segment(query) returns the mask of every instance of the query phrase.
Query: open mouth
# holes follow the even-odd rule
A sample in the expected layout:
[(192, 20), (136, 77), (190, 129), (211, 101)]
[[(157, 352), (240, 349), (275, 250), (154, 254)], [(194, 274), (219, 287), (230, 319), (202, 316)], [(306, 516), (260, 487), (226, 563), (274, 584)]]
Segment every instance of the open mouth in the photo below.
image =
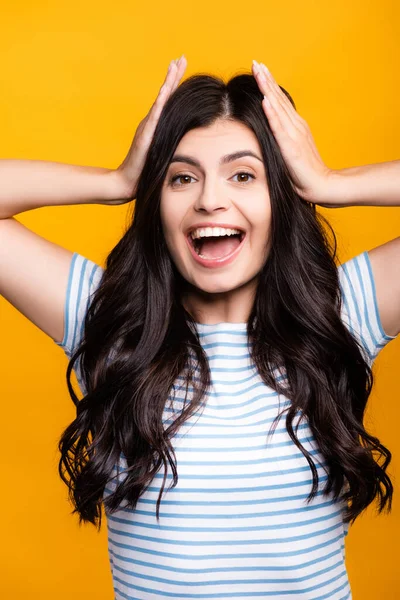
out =
[(227, 256), (231, 254), (239, 247), (245, 236), (245, 232), (241, 232), (240, 234), (236, 234), (221, 236), (211, 236), (194, 239), (189, 233), (188, 240), (190, 244), (195, 251), (197, 255), (205, 259), (213, 260)]

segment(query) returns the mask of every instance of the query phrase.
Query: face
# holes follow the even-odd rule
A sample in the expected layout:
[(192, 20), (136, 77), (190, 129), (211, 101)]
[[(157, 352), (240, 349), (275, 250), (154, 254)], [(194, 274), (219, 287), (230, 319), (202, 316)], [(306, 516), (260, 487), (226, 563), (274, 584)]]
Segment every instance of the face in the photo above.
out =
[[(270, 199), (261, 149), (255, 134), (243, 124), (237, 121), (219, 120), (209, 127), (190, 130), (181, 140), (170, 163), (161, 193), (161, 222), (167, 246), (176, 267), (188, 284), (182, 303), (197, 322), (211, 324), (221, 322), (246, 322), (253, 303), (259, 272), (268, 256), (271, 213)], [(219, 263), (205, 260), (202, 264), (193, 254), (188, 242), (188, 229), (210, 223), (212, 227), (222, 225), (240, 229), (246, 234), (232, 260)], [(240, 151), (247, 151), (252, 154), (229, 160), (222, 158)]]

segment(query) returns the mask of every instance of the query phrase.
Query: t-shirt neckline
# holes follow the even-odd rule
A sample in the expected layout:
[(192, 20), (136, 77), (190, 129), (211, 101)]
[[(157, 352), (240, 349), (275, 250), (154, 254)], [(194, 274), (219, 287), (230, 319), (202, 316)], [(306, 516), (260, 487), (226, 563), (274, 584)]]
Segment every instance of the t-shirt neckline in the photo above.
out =
[(236, 323), (228, 322), (220, 322), (213, 324), (207, 324), (203, 323), (195, 322), (196, 327), (200, 330), (205, 331), (216, 330), (216, 331), (225, 329), (226, 330), (242, 330), (240, 331), (246, 330), (247, 326), (247, 322), (240, 322)]

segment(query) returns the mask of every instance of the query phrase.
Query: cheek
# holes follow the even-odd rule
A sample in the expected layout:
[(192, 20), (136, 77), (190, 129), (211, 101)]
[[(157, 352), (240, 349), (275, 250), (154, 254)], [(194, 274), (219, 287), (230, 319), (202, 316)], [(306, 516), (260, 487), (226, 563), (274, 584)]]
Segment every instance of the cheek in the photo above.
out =
[(252, 229), (253, 235), (251, 239), (251, 244), (254, 251), (263, 253), (268, 252), (270, 246), (271, 226), (271, 218), (270, 205), (266, 208), (264, 203), (264, 207), (255, 214), (253, 214), (252, 221)]
[(265, 196), (258, 198), (254, 199), (251, 206), (251, 211), (249, 211), (248, 218), (251, 223), (252, 223), (254, 230), (265, 235), (267, 233), (270, 231), (271, 221), (271, 207), (269, 198), (266, 199)]
[(169, 199), (168, 194), (162, 196), (160, 204), (160, 216), (164, 237), (170, 249), (171, 244), (174, 248), (177, 244), (181, 244), (181, 238), (183, 238), (183, 224), (185, 220), (185, 207), (180, 199), (175, 197), (171, 197)]

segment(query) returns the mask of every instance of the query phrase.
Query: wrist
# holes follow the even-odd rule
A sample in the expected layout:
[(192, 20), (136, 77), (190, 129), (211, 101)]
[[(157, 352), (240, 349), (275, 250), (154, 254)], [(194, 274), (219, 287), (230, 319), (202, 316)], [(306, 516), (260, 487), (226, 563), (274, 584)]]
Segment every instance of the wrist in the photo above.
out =
[(134, 191), (131, 183), (122, 169), (118, 168), (109, 170), (105, 175), (106, 183), (104, 190), (105, 198), (99, 203), (106, 204), (122, 204), (127, 202), (134, 198)]
[(345, 175), (344, 170), (337, 169), (339, 170), (330, 169), (325, 182), (324, 189), (321, 199), (322, 200), (317, 202), (322, 206), (329, 208), (341, 208), (350, 206), (355, 204), (355, 198), (352, 197), (352, 183), (349, 179), (349, 177)]

